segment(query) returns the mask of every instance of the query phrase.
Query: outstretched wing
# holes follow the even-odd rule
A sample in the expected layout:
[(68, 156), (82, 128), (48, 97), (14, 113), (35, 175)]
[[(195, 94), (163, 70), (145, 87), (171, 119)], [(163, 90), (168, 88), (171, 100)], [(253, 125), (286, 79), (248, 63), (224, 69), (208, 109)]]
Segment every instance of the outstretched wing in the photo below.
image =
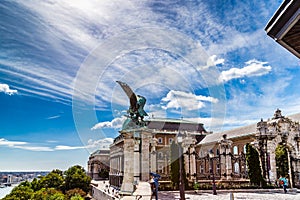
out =
[(116, 81), (122, 88), (128, 97), (130, 101), (130, 105), (131, 109), (133, 109), (135, 112), (137, 109), (137, 99), (136, 95), (129, 86), (125, 83), (120, 81)]

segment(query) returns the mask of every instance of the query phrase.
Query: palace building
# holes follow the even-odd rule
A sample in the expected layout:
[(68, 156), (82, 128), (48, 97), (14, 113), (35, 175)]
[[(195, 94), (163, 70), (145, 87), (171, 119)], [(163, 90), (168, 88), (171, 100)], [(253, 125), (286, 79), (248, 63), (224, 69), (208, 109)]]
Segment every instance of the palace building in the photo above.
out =
[[(250, 125), (218, 133), (210, 133), (206, 131), (201, 123), (196, 123), (180, 119), (150, 119), (142, 126), (125, 122), (119, 136), (115, 138), (114, 143), (110, 146), (109, 157), (109, 180), (111, 185), (116, 187), (125, 192), (132, 192), (136, 184), (140, 181), (149, 181), (149, 172), (158, 173), (161, 177), (160, 183), (162, 187), (170, 185), (170, 145), (176, 138), (179, 132), (184, 135), (182, 144), (184, 164), (186, 176), (190, 184), (197, 182), (201, 184), (210, 184), (213, 178), (219, 185), (249, 184), (248, 169), (246, 162), (246, 144), (250, 144), (258, 151), (262, 170), (262, 175), (268, 184), (274, 185), (280, 175), (288, 175), (291, 186), (296, 187), (300, 187), (300, 126), (299, 124), (300, 114), (287, 117), (282, 116), (281, 112), (278, 108), (273, 117), (267, 120), (262, 119), (255, 124)], [(286, 155), (288, 166), (285, 170), (285, 174), (281, 174), (280, 167), (276, 165), (276, 149), (280, 146), (286, 149), (287, 155)], [(101, 156), (96, 158), (95, 154), (90, 156), (89, 165), (89, 174), (95, 174), (95, 163), (100, 163), (95, 160), (103, 160)]]
[[(161, 176), (160, 183), (170, 184), (170, 146), (175, 139), (179, 132), (185, 133), (185, 139), (183, 143), (183, 147), (184, 151), (194, 152), (194, 146), (198, 143), (208, 134), (201, 123), (196, 123), (180, 119), (163, 119), (153, 118), (146, 121), (143, 127), (133, 125), (129, 125), (125, 122), (119, 136), (114, 141), (110, 148), (110, 174), (109, 179), (111, 185), (127, 191), (133, 190), (131, 186), (124, 186), (124, 179), (127, 172), (127, 178), (130, 177), (126, 182), (130, 182), (134, 184), (141, 180), (145, 181), (149, 181), (149, 172), (153, 172), (157, 173)], [(191, 159), (191, 164), (186, 163), (186, 166), (194, 166), (188, 169), (192, 174), (196, 173), (196, 166), (195, 159)]]

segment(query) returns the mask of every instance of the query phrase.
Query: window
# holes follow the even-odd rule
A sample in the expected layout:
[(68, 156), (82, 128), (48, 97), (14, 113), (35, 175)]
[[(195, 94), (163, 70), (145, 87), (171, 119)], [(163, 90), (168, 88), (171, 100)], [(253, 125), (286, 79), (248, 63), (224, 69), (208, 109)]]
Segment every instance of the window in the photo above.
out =
[(161, 165), (158, 166), (158, 171), (159, 173), (163, 173), (163, 166)]
[(220, 152), (218, 148), (216, 151), (217, 155), (220, 155)]
[(239, 173), (239, 164), (236, 162), (234, 165), (234, 171), (235, 173)]
[(160, 136), (158, 139), (158, 143), (161, 144), (163, 143), (163, 140)]
[(201, 150), (199, 154), (200, 157), (203, 157), (203, 151)]
[(169, 138), (169, 144), (172, 144), (173, 140), (173, 138)]
[(216, 170), (219, 175), (220, 173), (220, 164), (217, 164), (216, 166)]
[(233, 149), (233, 154), (237, 155), (238, 153), (238, 146), (234, 146)]
[(246, 154), (247, 153), (246, 146), (245, 144), (244, 146), (244, 154)]
[(204, 170), (203, 165), (200, 165), (200, 173), (203, 174), (204, 172)]
[(163, 159), (163, 154), (164, 153), (160, 152), (158, 154), (158, 159)]

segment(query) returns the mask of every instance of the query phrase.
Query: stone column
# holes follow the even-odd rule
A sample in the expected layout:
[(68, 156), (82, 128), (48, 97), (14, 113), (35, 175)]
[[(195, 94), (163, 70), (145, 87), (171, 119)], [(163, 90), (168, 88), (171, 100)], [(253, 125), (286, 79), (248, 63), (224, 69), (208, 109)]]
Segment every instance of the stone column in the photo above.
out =
[(150, 143), (152, 135), (151, 133), (144, 131), (143, 131), (141, 135), (142, 144), (141, 145), (141, 178), (140, 180), (145, 182), (149, 181), (150, 163), (149, 153)]
[[(231, 157), (232, 156), (228, 155), (226, 157), (226, 168), (227, 180), (231, 179), (232, 167)], [(230, 152), (231, 154), (231, 148), (229, 148), (227, 150), (229, 155)]]
[(273, 141), (268, 141), (268, 145), (267, 145), (268, 147), (267, 152), (269, 156), (270, 161), (268, 162), (270, 162), (269, 177), (271, 184), (274, 184), (277, 179), (276, 161), (276, 157), (275, 152), (277, 143), (276, 143), (272, 140)]
[(132, 132), (122, 132), (122, 133), (124, 137), (124, 171), (123, 182), (122, 182), (120, 194), (123, 195), (131, 195), (134, 190), (133, 184), (134, 180), (134, 164), (133, 166), (134, 160), (134, 150), (135, 144)]
[(194, 176), (193, 175), (197, 173), (196, 170), (196, 161), (195, 152), (196, 154), (195, 150), (195, 146), (193, 145), (191, 145), (190, 152), (191, 156), (190, 159), (191, 169), (192, 181), (194, 182), (196, 181), (196, 177)]
[(140, 158), (141, 150), (141, 134), (138, 130), (138, 132), (134, 132), (134, 156), (132, 162), (133, 167), (134, 179), (133, 184), (136, 185), (137, 185), (140, 180), (141, 172), (141, 162)]
[(291, 153), (289, 149), (287, 149), (288, 164), (289, 175), (290, 187), (293, 188), (293, 181), (292, 170), (291, 163), (292, 165), (291, 160), (291, 156), (290, 158), (291, 154)]
[(222, 139), (218, 142), (219, 144), (221, 156), (221, 161), (220, 165), (221, 169), (221, 176), (225, 178), (223, 175), (226, 173), (226, 180), (231, 179), (231, 178), (230, 174), (232, 173), (232, 169), (231, 158), (229, 154), (230, 152), (231, 154), (231, 149), (232, 141), (227, 139), (227, 135), (225, 134), (224, 134)]
[(151, 143), (151, 151), (150, 149), (151, 156), (150, 154), (151, 158), (150, 171), (152, 172), (156, 172), (157, 170), (156, 163), (157, 165), (156, 151), (156, 147), (158, 142), (156, 138), (154, 136), (153, 139), (152, 137), (150, 141)]

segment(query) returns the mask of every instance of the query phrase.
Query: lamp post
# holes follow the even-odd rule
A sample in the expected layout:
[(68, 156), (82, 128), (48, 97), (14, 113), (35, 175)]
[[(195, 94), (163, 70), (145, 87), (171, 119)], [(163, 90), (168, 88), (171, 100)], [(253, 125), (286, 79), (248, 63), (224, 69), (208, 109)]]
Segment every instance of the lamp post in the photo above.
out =
[(179, 151), (179, 174), (180, 172), (179, 180), (179, 184), (180, 196), (180, 200), (185, 200), (184, 185), (183, 177), (182, 172), (183, 167), (182, 166), (182, 148), (183, 136), (181, 132), (179, 132), (177, 136), (177, 140)]
[(213, 182), (212, 188), (213, 190), (213, 195), (217, 195), (216, 189), (215, 178), (214, 173), (213, 160), (214, 154), (211, 150), (209, 153), (210, 162), (211, 166), (211, 171)]

